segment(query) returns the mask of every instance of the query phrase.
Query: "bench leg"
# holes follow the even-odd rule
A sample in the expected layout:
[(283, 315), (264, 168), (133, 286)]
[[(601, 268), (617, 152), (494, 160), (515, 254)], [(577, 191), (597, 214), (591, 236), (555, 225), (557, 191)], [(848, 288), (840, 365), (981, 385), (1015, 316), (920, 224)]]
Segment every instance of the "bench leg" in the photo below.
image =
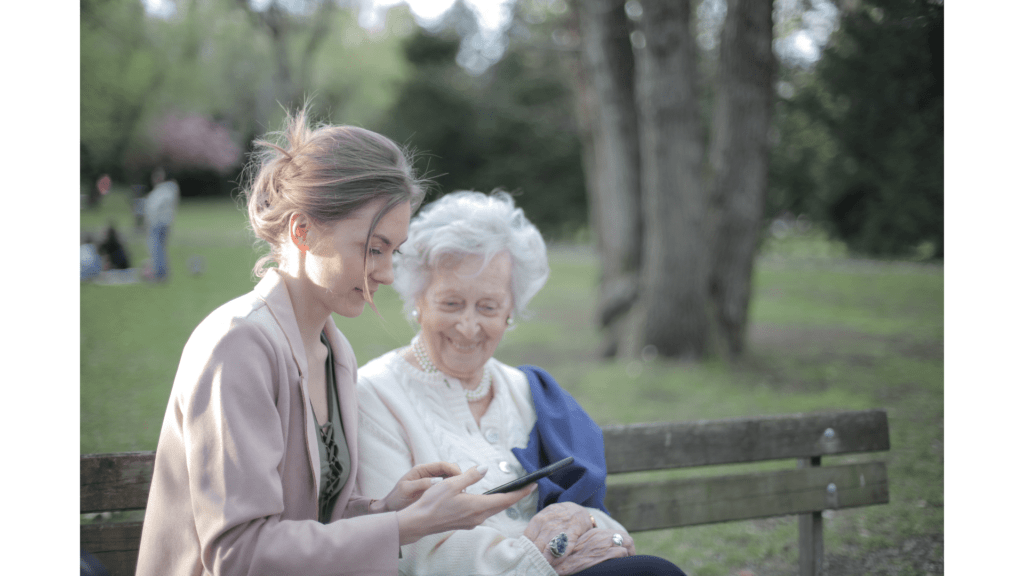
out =
[[(822, 518), (821, 511), (808, 514), (798, 515), (800, 562), (800, 576), (823, 576), (823, 541)], [(817, 467), (822, 462), (820, 457), (798, 459), (798, 468)]]
[(799, 516), (800, 571), (800, 576), (821, 576), (823, 572), (823, 547), (822, 516), (820, 512), (816, 512), (809, 514), (803, 514)]

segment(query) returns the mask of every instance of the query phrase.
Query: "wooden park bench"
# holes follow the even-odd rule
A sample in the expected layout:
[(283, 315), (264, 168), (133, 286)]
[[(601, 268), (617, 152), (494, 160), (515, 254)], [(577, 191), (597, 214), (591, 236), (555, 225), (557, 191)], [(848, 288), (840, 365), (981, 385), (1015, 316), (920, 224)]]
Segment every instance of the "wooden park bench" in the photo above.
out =
[[(796, 459), (797, 468), (655, 481), (610, 482), (605, 499), (606, 508), (631, 532), (799, 514), (800, 575), (822, 574), (823, 553), (822, 510), (888, 503), (887, 465), (882, 461), (822, 466), (822, 456), (889, 450), (888, 420), (885, 410), (864, 411), (606, 426), (603, 430), (609, 475), (624, 473)], [(145, 509), (153, 468), (154, 452), (132, 452), (81, 456), (81, 513)], [(114, 576), (134, 575), (142, 528), (141, 522), (84, 523), (81, 527), (81, 548), (93, 554)]]

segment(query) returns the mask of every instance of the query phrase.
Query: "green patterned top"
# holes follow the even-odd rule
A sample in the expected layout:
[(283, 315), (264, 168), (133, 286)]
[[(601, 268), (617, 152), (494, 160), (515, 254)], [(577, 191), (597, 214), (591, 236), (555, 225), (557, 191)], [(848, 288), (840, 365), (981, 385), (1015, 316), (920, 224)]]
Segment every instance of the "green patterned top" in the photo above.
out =
[(321, 342), (327, 346), (328, 351), (325, 370), (325, 380), (327, 388), (328, 421), (322, 426), (318, 426), (317, 443), (321, 466), (321, 476), (318, 519), (321, 523), (328, 524), (336, 501), (351, 472), (351, 460), (343, 430), (340, 407), (337, 393), (332, 352), (325, 333), (321, 333)]

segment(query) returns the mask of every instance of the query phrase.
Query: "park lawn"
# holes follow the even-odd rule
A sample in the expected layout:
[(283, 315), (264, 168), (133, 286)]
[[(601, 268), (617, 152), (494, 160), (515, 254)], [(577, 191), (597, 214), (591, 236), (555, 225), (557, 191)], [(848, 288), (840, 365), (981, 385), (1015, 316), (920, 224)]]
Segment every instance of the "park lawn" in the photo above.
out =
[[(536, 364), (551, 372), (600, 424), (721, 418), (814, 411), (883, 408), (888, 409), (892, 450), (885, 454), (834, 457), (835, 462), (882, 458), (889, 463), (890, 504), (825, 513), (825, 556), (836, 574), (842, 566), (860, 566), (866, 574), (872, 558), (883, 557), (902, 574), (924, 574), (943, 563), (943, 274), (941, 266), (899, 262), (856, 261), (845, 257), (842, 249), (814, 236), (769, 243), (755, 270), (748, 356), (739, 363), (686, 364), (663, 359), (605, 362), (596, 357), (599, 338), (594, 319), (598, 269), (590, 248), (558, 245), (550, 248), (552, 278), (531, 304), (532, 318), (518, 320), (499, 348), (496, 357), (510, 364)], [(192, 329), (213, 309), (254, 286), (251, 268), (256, 258), (244, 213), (236, 202), (184, 200), (170, 238), (171, 280), (163, 285), (106, 286), (81, 284), (81, 453), (154, 450), (180, 352)], [(798, 555), (795, 517), (636, 533), (637, 550), (670, 558), (692, 576), (732, 575), (746, 569), (760, 576), (794, 573)], [(397, 295), (387, 287), (376, 294), (380, 317), (368, 308), (358, 319), (335, 318), (362, 363), (408, 341), (415, 332), (402, 315)], [(129, 232), (130, 215), (120, 189), (115, 189), (98, 212), (82, 212), (82, 228), (97, 229), (112, 218), (119, 224), (135, 262), (146, 257), (144, 238)], [(185, 263), (196, 255), (206, 261), (204, 274), (191, 276)], [(899, 551), (925, 546), (926, 566)], [(796, 466), (789, 461), (753, 466), (760, 469)], [(719, 470), (707, 468), (682, 474), (716, 474)]]

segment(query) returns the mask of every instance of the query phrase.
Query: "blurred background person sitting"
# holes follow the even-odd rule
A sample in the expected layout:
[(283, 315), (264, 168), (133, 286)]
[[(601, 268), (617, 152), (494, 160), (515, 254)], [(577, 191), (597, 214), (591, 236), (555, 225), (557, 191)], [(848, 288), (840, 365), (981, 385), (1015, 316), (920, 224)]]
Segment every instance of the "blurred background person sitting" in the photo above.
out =
[(108, 225), (103, 241), (98, 247), (98, 253), (103, 259), (103, 270), (124, 270), (130, 268), (130, 262), (127, 251), (120, 239), (115, 225), (112, 223)]
[(91, 234), (83, 232), (80, 238), (80, 281), (84, 281), (93, 279), (99, 275), (102, 270), (102, 260), (94, 243)]

